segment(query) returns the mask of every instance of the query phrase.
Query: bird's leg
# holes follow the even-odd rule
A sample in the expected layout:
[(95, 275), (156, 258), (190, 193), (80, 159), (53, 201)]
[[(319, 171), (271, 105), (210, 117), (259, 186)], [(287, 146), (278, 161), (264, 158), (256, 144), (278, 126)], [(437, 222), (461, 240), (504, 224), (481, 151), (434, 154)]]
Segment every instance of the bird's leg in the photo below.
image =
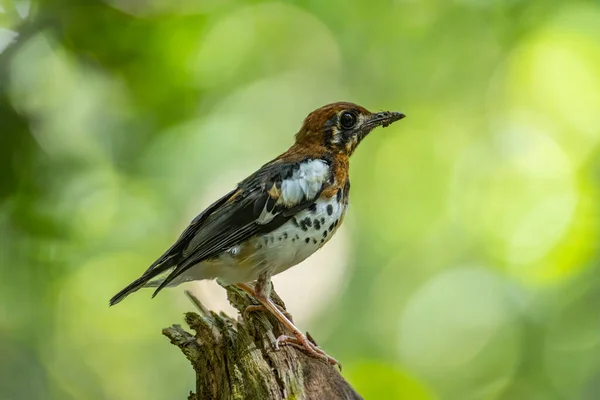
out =
[(321, 349), (311, 342), (283, 313), (271, 300), (269, 295), (270, 285), (269, 287), (270, 276), (266, 274), (261, 274), (254, 289), (246, 284), (238, 284), (237, 286), (251, 295), (268, 311), (274, 316), (286, 327), (292, 331), (293, 337), (285, 335), (280, 336), (276, 341), (276, 349), (278, 349), (280, 344), (285, 344), (287, 343), (299, 346), (310, 355), (316, 358), (322, 359), (333, 365), (341, 365), (338, 361), (328, 355)]
[[(257, 311), (265, 311), (270, 312), (264, 305), (260, 304), (261, 305), (250, 305), (246, 307), (243, 314), (245, 318), (249, 313)], [(257, 295), (255, 289), (249, 285), (244, 283), (241, 283), (236, 285), (239, 288), (243, 290), (254, 298), (256, 299)], [(281, 306), (277, 304), (273, 303), (284, 315), (288, 320), (293, 321), (291, 314)], [(270, 296), (267, 297), (270, 299)]]
[[(244, 315), (246, 315), (249, 313), (257, 311), (268, 311), (268, 310), (265, 306), (261, 305), (251, 305), (246, 307), (244, 311)], [(274, 303), (274, 304), (285, 317), (289, 320), (293, 322), (291, 314), (285, 310), (280, 306)]]
[(327, 361), (332, 364), (340, 364), (336, 360), (329, 356), (314, 344), (293, 324), (270, 298), (254, 289), (246, 284), (242, 283), (236, 285), (259, 301), (262, 305), (252, 305), (247, 307), (244, 313), (251, 312), (257, 310), (265, 310), (273, 315), (285, 326), (293, 332), (294, 336), (281, 335), (276, 341), (276, 349), (278, 349), (280, 344), (285, 344), (287, 343), (298, 346), (313, 356)]

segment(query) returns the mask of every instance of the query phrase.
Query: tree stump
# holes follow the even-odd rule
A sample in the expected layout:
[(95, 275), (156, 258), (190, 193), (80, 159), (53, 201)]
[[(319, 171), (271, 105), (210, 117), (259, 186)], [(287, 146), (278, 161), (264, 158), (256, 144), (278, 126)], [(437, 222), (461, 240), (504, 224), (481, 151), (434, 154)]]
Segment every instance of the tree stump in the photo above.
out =
[[(308, 355), (300, 349), (290, 345), (283, 345), (275, 351), (275, 339), (284, 333), (289, 334), (279, 322), (267, 312), (255, 311), (243, 314), (247, 306), (257, 304), (246, 293), (235, 287), (226, 287), (229, 301), (241, 313), (237, 320), (223, 313), (218, 314), (208, 310), (198, 301), (192, 298), (199, 310), (200, 314), (190, 312), (185, 314), (185, 320), (195, 335), (188, 332), (179, 325), (164, 329), (163, 334), (180, 349), (191, 363), (196, 375), (196, 392), (189, 395), (188, 400), (199, 399), (293, 399), (297, 400), (338, 399), (362, 399), (340, 374), (337, 368)], [(272, 300), (285, 309), (285, 305), (273, 290)]]

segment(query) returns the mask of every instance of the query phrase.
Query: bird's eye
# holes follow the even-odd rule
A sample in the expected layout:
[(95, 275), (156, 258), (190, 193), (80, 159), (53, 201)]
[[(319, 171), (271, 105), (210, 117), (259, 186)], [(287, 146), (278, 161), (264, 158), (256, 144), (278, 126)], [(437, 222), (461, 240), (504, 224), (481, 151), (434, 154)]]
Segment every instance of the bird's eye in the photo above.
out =
[(350, 129), (356, 125), (357, 119), (356, 115), (350, 112), (345, 112), (341, 114), (340, 119), (340, 123), (342, 128), (346, 129)]

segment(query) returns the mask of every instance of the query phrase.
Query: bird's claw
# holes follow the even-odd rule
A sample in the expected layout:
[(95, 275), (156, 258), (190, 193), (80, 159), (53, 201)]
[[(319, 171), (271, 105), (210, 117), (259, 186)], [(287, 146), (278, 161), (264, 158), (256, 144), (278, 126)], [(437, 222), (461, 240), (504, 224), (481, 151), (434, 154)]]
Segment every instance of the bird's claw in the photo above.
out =
[(305, 335), (300, 333), (294, 337), (285, 335), (282, 335), (277, 338), (275, 344), (275, 349), (279, 350), (281, 345), (289, 344), (297, 347), (305, 351), (308, 355), (321, 360), (325, 361), (331, 365), (337, 365), (341, 372), (342, 366), (337, 360), (330, 356), (326, 353), (314, 343), (309, 340)]

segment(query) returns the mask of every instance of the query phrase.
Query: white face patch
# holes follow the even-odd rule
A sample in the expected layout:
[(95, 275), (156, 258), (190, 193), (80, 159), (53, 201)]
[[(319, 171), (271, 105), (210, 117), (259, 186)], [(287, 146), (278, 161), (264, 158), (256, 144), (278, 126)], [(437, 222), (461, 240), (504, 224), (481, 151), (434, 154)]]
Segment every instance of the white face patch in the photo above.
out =
[[(337, 145), (343, 144), (347, 153), (352, 154), (354, 150), (357, 146), (359, 141), (358, 136), (354, 135), (350, 137), (344, 137), (344, 130), (341, 130), (337, 127), (333, 127), (333, 132), (331, 142), (332, 144)], [(355, 130), (363, 126), (366, 122), (367, 116), (361, 113), (357, 114), (357, 121), (353, 129)], [(340, 115), (347, 111), (342, 111), (339, 115), (342, 116)]]

